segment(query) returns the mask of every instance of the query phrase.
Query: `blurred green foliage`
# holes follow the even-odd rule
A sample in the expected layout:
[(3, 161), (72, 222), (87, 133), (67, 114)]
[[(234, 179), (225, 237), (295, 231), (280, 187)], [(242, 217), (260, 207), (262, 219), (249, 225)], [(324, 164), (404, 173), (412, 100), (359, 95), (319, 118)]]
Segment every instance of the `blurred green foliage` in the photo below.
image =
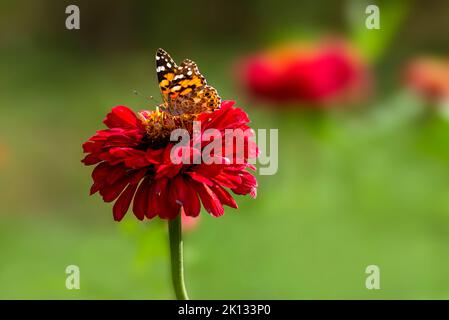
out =
[[(380, 0), (376, 1), (354, 0), (348, 0), (346, 10), (350, 28), (350, 32), (352, 39), (359, 49), (368, 57), (373, 60), (380, 57), (387, 50), (391, 43), (395, 38), (399, 30), (403, 27), (403, 23), (409, 12), (410, 6), (413, 2), (410, 0), (384, 1)], [(365, 21), (368, 14), (362, 15), (359, 12), (365, 12), (368, 5), (378, 5), (379, 11), (380, 30), (375, 30), (366, 28)]]

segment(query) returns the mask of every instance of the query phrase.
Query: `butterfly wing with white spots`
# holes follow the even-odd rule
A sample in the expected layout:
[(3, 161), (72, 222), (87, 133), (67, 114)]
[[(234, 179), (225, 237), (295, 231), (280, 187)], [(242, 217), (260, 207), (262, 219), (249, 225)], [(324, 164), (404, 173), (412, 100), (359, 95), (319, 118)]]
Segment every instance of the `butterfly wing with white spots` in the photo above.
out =
[(206, 80), (199, 70), (195, 62), (188, 59), (184, 60), (178, 67), (171, 57), (162, 49), (158, 49), (156, 56), (156, 65), (159, 85), (164, 102), (159, 108), (174, 115), (199, 113), (207, 111), (212, 111), (219, 108), (221, 101), (216, 90), (212, 87), (207, 85)]

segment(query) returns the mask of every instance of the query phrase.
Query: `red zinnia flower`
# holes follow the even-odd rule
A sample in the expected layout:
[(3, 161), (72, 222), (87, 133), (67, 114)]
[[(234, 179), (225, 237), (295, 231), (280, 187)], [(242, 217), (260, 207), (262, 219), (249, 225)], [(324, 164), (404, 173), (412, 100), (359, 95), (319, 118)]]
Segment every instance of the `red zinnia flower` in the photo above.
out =
[(326, 107), (329, 103), (354, 101), (366, 96), (370, 83), (368, 70), (367, 66), (355, 49), (343, 41), (323, 41), (318, 43), (289, 45), (272, 49), (246, 58), (238, 64), (238, 76), (249, 95), (257, 99), (277, 103), (295, 103)]
[[(219, 110), (193, 115), (184, 114), (177, 116), (158, 110), (135, 113), (125, 106), (117, 106), (108, 114), (103, 122), (109, 129), (99, 131), (82, 145), (87, 156), (81, 161), (86, 165), (97, 165), (92, 173), (93, 183), (90, 194), (99, 192), (105, 202), (115, 201), (113, 212), (114, 220), (121, 221), (131, 204), (134, 215), (139, 219), (159, 217), (165, 219), (174, 219), (182, 208), (187, 216), (194, 217), (198, 216), (202, 204), (209, 213), (217, 217), (224, 213), (223, 204), (237, 209), (237, 204), (226, 188), (230, 189), (234, 194), (256, 196), (257, 180), (246, 168), (255, 169), (247, 160), (257, 157), (258, 151), (256, 144), (246, 134), (243, 138), (245, 150), (232, 149), (220, 164), (176, 164), (171, 161), (170, 154), (177, 145), (169, 140), (172, 129), (183, 128), (192, 133), (192, 120), (201, 121), (201, 132), (210, 129), (217, 129), (224, 138), (226, 129), (240, 129), (244, 131), (248, 129), (249, 117), (241, 109), (234, 107), (233, 101), (224, 101)], [(199, 153), (210, 143), (202, 141), (199, 145), (195, 138), (191, 138), (189, 148), (193, 156)]]

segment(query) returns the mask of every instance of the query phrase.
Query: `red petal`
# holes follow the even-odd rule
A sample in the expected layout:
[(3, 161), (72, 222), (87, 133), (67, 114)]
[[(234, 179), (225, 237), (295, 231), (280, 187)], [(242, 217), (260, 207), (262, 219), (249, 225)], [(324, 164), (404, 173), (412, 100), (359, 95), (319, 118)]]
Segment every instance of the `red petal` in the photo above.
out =
[(219, 110), (209, 114), (205, 113), (201, 114), (198, 118), (198, 121), (201, 121), (203, 125), (201, 129), (203, 131), (209, 128), (214, 128), (219, 130), (239, 128), (245, 129), (244, 128), (249, 121), (248, 115), (244, 111), (239, 108), (233, 108), (233, 102), (224, 102)]
[(174, 202), (179, 204), (183, 206), (186, 215), (189, 216), (194, 217), (198, 216), (200, 212), (201, 206), (198, 196), (193, 186), (188, 183), (182, 176), (178, 176), (171, 184), (171, 194)]
[(150, 178), (146, 177), (142, 182), (139, 187), (135, 195), (133, 205), (133, 211), (135, 215), (139, 220), (143, 220), (144, 217), (147, 210), (147, 205), (149, 196), (150, 184)]
[(92, 174), (91, 175), (94, 180), (102, 180), (108, 173), (109, 168), (110, 170), (110, 165), (107, 163), (103, 162), (96, 166), (92, 172)]
[(129, 181), (129, 177), (123, 177), (115, 183), (111, 185), (109, 185), (105, 187), (100, 190), (100, 193), (103, 198), (104, 202), (110, 202), (114, 200), (120, 195), (124, 188), (128, 185)]
[(148, 208), (147, 217), (150, 219), (156, 216), (158, 216), (163, 219), (173, 219), (179, 212), (180, 206), (172, 201), (171, 201), (169, 192), (170, 190), (170, 186), (167, 179), (154, 180), (154, 181), (151, 187), (149, 200), (148, 203)]
[(108, 185), (112, 185), (113, 184), (117, 181), (125, 176), (126, 176), (126, 168), (122, 165), (118, 165), (114, 166), (109, 166), (108, 172), (106, 178), (105, 176), (105, 180)]
[(157, 167), (156, 172), (155, 178), (157, 179), (165, 177), (168, 178), (172, 178), (178, 174), (183, 165), (181, 164), (176, 165), (174, 164), (170, 164), (168, 165), (164, 164)]
[(143, 179), (147, 172), (147, 170), (146, 168), (142, 168), (144, 169), (137, 170), (130, 174), (130, 183), (133, 184), (137, 184)]
[(157, 164), (162, 162), (162, 157), (164, 150), (165, 149), (158, 149), (156, 150), (152, 149), (148, 149), (146, 152), (146, 157), (149, 162), (153, 164)]
[(116, 201), (113, 208), (113, 213), (114, 219), (115, 221), (119, 221), (123, 218), (127, 211), (129, 207), (137, 187), (137, 185), (129, 185)]
[(181, 205), (175, 201), (173, 201), (170, 192), (172, 189), (171, 185), (172, 181), (169, 181), (166, 186), (161, 192), (159, 197), (160, 201), (160, 209), (159, 216), (164, 219), (172, 219), (176, 217), (180, 212)]
[(200, 197), (204, 207), (206, 211), (213, 215), (213, 216), (218, 217), (224, 214), (224, 210), (222, 205), (220, 201), (213, 191), (206, 185), (202, 183), (195, 183), (194, 185)]
[(133, 128), (137, 127), (140, 121), (137, 117), (134, 112), (125, 106), (115, 106), (112, 110), (106, 117), (103, 122), (107, 126), (110, 128)]
[(94, 182), (90, 189), (89, 195), (93, 195), (94, 194), (100, 190), (102, 188), (103, 184), (98, 182)]
[(211, 164), (205, 165), (207, 164), (199, 164), (192, 169), (192, 172), (196, 172), (204, 177), (209, 177), (209, 178), (213, 177), (217, 175), (222, 171), (224, 166), (221, 164)]
[(162, 179), (158, 180), (153, 180), (151, 185), (150, 192), (150, 196), (148, 200), (148, 206), (147, 217), (150, 219), (156, 216), (160, 215), (161, 211), (162, 202), (162, 198), (161, 195), (163, 194), (163, 190), (166, 188), (167, 184), (167, 179)]
[(150, 164), (147, 159), (144, 151), (133, 149), (135, 148), (123, 147), (116, 147), (109, 150), (110, 155), (114, 158), (115, 161), (124, 161), (125, 165), (130, 168), (137, 169), (142, 168)]
[(102, 160), (98, 158), (97, 154), (89, 154), (82, 160), (81, 160), (83, 164), (87, 166), (96, 164)]
[(211, 180), (195, 172), (187, 172), (187, 173), (192, 179), (201, 183), (204, 183), (210, 186), (214, 184)]
[(242, 171), (244, 172), (240, 172), (239, 176), (241, 177), (241, 181), (242, 181), (239, 185), (234, 188), (231, 189), (234, 193), (242, 195), (250, 194), (251, 197), (256, 198), (257, 194), (257, 181), (255, 177), (247, 171)]
[(156, 192), (156, 185), (154, 184), (158, 183), (154, 181), (150, 182), (150, 187), (148, 191), (147, 208), (145, 214), (148, 219), (152, 219), (158, 215), (158, 200)]
[(211, 188), (216, 195), (219, 199), (221, 203), (230, 207), (237, 209), (238, 207), (237, 203), (235, 201), (231, 195), (223, 188), (218, 185), (215, 185), (212, 187)]
[(236, 174), (231, 174), (223, 173), (221, 174), (216, 176), (212, 179), (215, 181), (220, 185), (229, 188), (233, 188), (237, 187), (241, 184), (242, 180), (240, 176)]

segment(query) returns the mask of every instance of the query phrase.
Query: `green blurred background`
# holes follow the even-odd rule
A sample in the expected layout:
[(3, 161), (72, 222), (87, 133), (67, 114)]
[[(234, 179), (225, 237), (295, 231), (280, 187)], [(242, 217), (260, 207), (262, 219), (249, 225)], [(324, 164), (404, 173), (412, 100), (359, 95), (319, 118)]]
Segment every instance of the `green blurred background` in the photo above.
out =
[[(133, 94), (133, 90), (159, 97), (153, 60), (156, 47), (165, 48), (178, 61), (187, 57), (197, 61), (203, 73), (225, 99), (233, 99), (249, 113), (255, 128), (279, 128), (279, 170), (275, 176), (260, 176), (257, 200), (237, 196), (240, 210), (227, 209), (223, 217), (216, 219), (203, 212), (197, 228), (185, 234), (186, 278), (191, 297), (201, 299), (314, 299), (449, 298), (449, 121), (444, 117), (428, 112), (426, 102), (409, 93), (401, 84), (401, 72), (407, 60), (422, 54), (448, 54), (449, 2), (441, 1), (221, 1), (24, 1), (0, 0), (0, 298), (113, 299), (173, 299), (170, 285), (166, 225), (161, 221), (138, 222), (130, 212), (120, 224), (112, 220), (112, 205), (103, 203), (99, 196), (88, 197), (91, 169), (81, 165), (82, 143), (99, 128), (106, 113), (115, 105), (124, 104), (135, 110), (154, 107), (154, 103)], [(366, 55), (375, 75), (375, 92), (370, 100), (343, 112), (296, 109), (262, 108), (248, 99), (238, 87), (231, 71), (237, 59), (252, 52), (287, 41), (318, 38), (328, 34), (343, 35)], [(377, 3), (381, 9), (381, 30), (367, 30), (364, 25), (366, 4)], [(81, 12), (81, 30), (65, 30), (65, 7), (77, 3)], [(79, 265), (81, 272), (81, 290), (67, 290), (65, 268), (71, 264)], [(367, 290), (365, 268), (372, 264), (380, 266), (381, 290)]]

